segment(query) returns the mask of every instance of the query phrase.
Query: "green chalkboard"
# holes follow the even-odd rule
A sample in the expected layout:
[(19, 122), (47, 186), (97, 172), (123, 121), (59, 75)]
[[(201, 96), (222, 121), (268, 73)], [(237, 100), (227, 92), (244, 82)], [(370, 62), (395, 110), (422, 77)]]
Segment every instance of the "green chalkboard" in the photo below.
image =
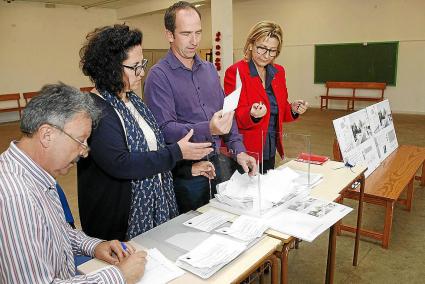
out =
[(315, 45), (314, 83), (324, 83), (328, 81), (368, 82), (384, 82), (391, 86), (396, 86), (397, 64), (398, 42), (376, 42), (374, 43), (355, 43), (335, 44)]

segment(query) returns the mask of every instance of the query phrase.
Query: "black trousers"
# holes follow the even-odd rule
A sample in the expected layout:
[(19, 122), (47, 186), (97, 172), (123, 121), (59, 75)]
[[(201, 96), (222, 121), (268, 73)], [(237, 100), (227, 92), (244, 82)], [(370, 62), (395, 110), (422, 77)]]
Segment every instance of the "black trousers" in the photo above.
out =
[(274, 156), (267, 160), (263, 160), (263, 161), (262, 165), (260, 162), (260, 166), (259, 173), (264, 174), (266, 174), (270, 169), (274, 169), (275, 165), (275, 156)]

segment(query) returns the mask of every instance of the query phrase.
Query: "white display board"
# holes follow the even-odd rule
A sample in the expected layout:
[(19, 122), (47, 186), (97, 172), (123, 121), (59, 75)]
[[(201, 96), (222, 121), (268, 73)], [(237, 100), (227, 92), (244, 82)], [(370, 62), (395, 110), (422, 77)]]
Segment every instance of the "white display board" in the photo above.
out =
[(379, 166), (382, 161), (398, 147), (398, 143), (394, 127), (390, 106), (388, 99), (366, 108), (334, 120), (333, 123), (339, 145), (344, 162), (354, 166), (358, 164), (365, 164), (368, 168), (364, 175), (367, 177)]

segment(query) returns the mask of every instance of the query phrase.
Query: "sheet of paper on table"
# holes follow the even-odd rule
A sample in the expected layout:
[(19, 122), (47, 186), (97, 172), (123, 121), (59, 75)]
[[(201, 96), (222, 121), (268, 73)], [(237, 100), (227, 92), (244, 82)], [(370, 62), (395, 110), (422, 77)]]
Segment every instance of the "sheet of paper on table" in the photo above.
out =
[(247, 249), (247, 245), (245, 243), (233, 240), (228, 237), (214, 234), (193, 249), (187, 253), (179, 257), (176, 262), (177, 266), (189, 271), (199, 276), (204, 279), (207, 279), (224, 266), (235, 258), (241, 253)]
[(230, 220), (231, 220), (232, 216), (222, 211), (211, 209), (210, 210), (187, 221), (183, 223), (186, 226), (198, 229), (205, 232), (209, 232), (214, 229), (221, 225), (222, 225)]
[(140, 281), (136, 284), (163, 284), (183, 275), (185, 272), (169, 260), (158, 250), (158, 249), (155, 248), (147, 250), (147, 260), (144, 274)]
[(263, 216), (263, 220), (274, 230), (311, 242), (318, 236), (353, 210), (352, 208), (340, 204), (319, 199), (309, 196), (305, 197), (301, 196), (295, 199), (281, 207), (279, 211), (275, 212), (272, 216)]
[(267, 230), (269, 226), (261, 219), (248, 216), (244, 215), (241, 215), (234, 221), (230, 227), (225, 227), (217, 229), (216, 232), (217, 232), (231, 236), (245, 242), (250, 242), (257, 238), (261, 237), (266, 229)]

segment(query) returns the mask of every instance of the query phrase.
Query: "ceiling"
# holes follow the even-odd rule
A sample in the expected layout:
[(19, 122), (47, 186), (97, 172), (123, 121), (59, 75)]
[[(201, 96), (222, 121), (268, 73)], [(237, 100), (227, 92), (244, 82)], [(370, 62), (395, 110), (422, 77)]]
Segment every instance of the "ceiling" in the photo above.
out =
[(137, 4), (139, 4), (145, 0), (48, 0), (44, 1), (36, 0), (22, 0), (20, 1), (27, 2), (32, 2), (49, 3), (56, 4), (71, 5), (80, 6), (86, 8), (97, 7), (104, 8), (117, 9)]

